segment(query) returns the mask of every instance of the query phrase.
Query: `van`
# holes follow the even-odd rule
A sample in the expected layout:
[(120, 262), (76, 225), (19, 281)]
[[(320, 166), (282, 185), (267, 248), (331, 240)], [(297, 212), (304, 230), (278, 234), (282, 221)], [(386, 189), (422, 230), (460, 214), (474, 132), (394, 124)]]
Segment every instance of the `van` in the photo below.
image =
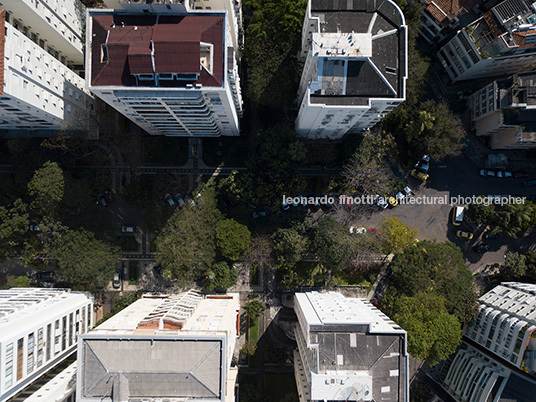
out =
[(463, 221), (464, 209), (464, 207), (463, 207), (458, 206), (453, 208), (452, 224), (455, 226), (459, 226)]

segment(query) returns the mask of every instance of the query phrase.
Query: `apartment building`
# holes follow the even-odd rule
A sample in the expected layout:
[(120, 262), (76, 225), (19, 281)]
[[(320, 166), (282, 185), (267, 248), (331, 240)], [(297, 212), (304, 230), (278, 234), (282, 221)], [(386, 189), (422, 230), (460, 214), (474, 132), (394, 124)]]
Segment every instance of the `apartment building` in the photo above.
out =
[(77, 401), (100, 401), (104, 398), (115, 401), (140, 400), (151, 402), (166, 400), (197, 401), (235, 401), (234, 388), (238, 371), (235, 367), (231, 367), (231, 361), (239, 329), (239, 294), (205, 296), (195, 291), (189, 291), (182, 294), (169, 296), (145, 296), (80, 338), (77, 360)]
[(9, 290), (0, 290), (0, 400), (5, 401), (51, 369), (75, 351), (79, 334), (83, 334), (93, 326), (93, 301), (87, 294), (73, 292), (63, 289), (14, 288)]
[(294, 354), (295, 374), (300, 402), (311, 401), (377, 401), (383, 400), (400, 401), (409, 401), (408, 356), (406, 349), (407, 343), (407, 333), (365, 299), (347, 298), (337, 292), (309, 292), (295, 294), (294, 307), (299, 322), (294, 331), (298, 349)]
[(476, 131), (476, 135), (489, 138), (489, 146), (493, 149), (524, 149), (536, 147), (536, 90), (536, 72), (516, 74), (504, 79), (495, 80), (470, 96), (469, 100), (471, 110), (472, 124)]
[(83, 32), (85, 13), (85, 8), (79, 0), (0, 0), (0, 8), (6, 10), (8, 21), (17, 29), (47, 52), (71, 69), (78, 71), (83, 70), (84, 58), (83, 51), (84, 47)]
[(525, 0), (507, 0), (492, 8), (481, 17), (458, 32), (438, 53), (438, 57), (452, 81), (457, 81), (495, 76), (507, 75), (535, 70), (536, 66), (536, 4)]
[(239, 118), (242, 113), (242, 102), (238, 72), (238, 55), (226, 11), (196, 10), (189, 12), (184, 4), (157, 4), (149, 5), (124, 4), (125, 9), (107, 10), (89, 10), (87, 26), (87, 48), (86, 67), (87, 87), (96, 95), (149, 133), (155, 135), (204, 137), (239, 136)]
[(298, 94), (299, 111), (295, 127), (299, 135), (312, 139), (323, 138), (338, 139), (348, 132), (369, 129), (405, 100), (407, 69), (407, 30), (403, 14), (394, 1), (357, 0), (352, 2), (339, 2), (335, 0), (309, 0), (302, 33), (301, 57), (304, 64)]
[(75, 402), (76, 384), (76, 362), (69, 365), (57, 375), (53, 377), (41, 387), (24, 400), (24, 402)]

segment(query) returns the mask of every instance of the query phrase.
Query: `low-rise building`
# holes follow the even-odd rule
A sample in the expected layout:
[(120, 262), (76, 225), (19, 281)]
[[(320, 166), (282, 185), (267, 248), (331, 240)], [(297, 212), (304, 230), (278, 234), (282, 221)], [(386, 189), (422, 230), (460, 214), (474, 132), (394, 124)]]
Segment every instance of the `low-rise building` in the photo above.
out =
[(239, 118), (242, 113), (242, 102), (238, 72), (238, 57), (232, 30), (227, 17), (229, 11), (195, 10), (189, 12), (184, 4), (155, 4), (150, 7), (137, 4), (124, 9), (108, 10), (89, 10), (87, 25), (86, 81), (89, 90), (149, 133), (155, 135), (204, 137), (239, 136)]
[(238, 294), (205, 296), (193, 290), (183, 294), (170, 296), (145, 296), (100, 325), (91, 332), (82, 336), (78, 348), (77, 401), (99, 401), (105, 398), (116, 401), (160, 401), (164, 399), (171, 401), (234, 401), (234, 387), (238, 370), (230, 365), (239, 328), (239, 301)]
[(0, 400), (4, 401), (11, 397), (62, 361), (76, 350), (78, 336), (87, 332), (93, 326), (93, 303), (89, 295), (64, 289), (14, 288), (9, 290), (0, 290)]
[(349, 131), (358, 131), (369, 129), (405, 100), (407, 71), (407, 29), (402, 11), (392, 0), (374, 1), (358, 0), (351, 2), (338, 2), (334, 0), (309, 0), (303, 25), (301, 57), (304, 63), (298, 94), (299, 109), (296, 124), (298, 134), (307, 138), (323, 138), (338, 139)]
[(536, 147), (536, 90), (536, 73), (529, 73), (517, 74), (505, 79), (496, 80), (476, 92), (469, 98), (471, 109), (472, 123), (477, 136), (489, 137), (489, 144), (492, 149), (519, 149)]
[(309, 292), (295, 294), (294, 309), (298, 318), (298, 324), (294, 331), (298, 349), (295, 353), (295, 374), (300, 401), (378, 401), (382, 400), (401, 401), (409, 401), (408, 356), (406, 348), (407, 344), (407, 333), (365, 299), (347, 298), (336, 292)]
[(478, 19), (459, 31), (438, 53), (438, 57), (452, 81), (456, 81), (506, 75), (534, 70), (536, 66), (536, 5), (526, 0), (506, 0), (491, 9)]

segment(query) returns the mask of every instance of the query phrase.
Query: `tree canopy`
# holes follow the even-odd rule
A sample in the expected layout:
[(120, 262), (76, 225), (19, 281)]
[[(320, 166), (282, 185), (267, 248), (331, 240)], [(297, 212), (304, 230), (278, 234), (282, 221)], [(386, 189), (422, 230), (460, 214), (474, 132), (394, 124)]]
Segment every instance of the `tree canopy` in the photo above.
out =
[(301, 259), (305, 251), (306, 239), (301, 236), (294, 228), (280, 228), (271, 236), (274, 244), (273, 249), (273, 253), (277, 263), (281, 267), (291, 267)]
[(64, 195), (64, 180), (63, 171), (56, 162), (46, 161), (41, 168), (35, 171), (32, 179), (28, 184), (28, 194), (34, 199), (30, 205), (32, 209), (36, 211), (39, 215), (46, 216), (54, 216), (59, 205)]
[(444, 298), (447, 311), (457, 317), (462, 324), (471, 321), (475, 317), (477, 310), (476, 295), (472, 287), (473, 281), (472, 273), (465, 264), (461, 250), (451, 242), (438, 243), (429, 241), (422, 241), (405, 248), (403, 252), (395, 255), (390, 265), (394, 275), (392, 286), (397, 293), (411, 297), (423, 292), (433, 291)]
[(16, 255), (19, 255), (23, 252), (27, 245), (25, 236), (28, 230), (30, 223), (26, 205), (19, 199), (17, 199), (10, 208), (2, 206), (0, 206), (0, 263)]
[(417, 229), (414, 229), (404, 224), (395, 216), (388, 217), (390, 218), (385, 218), (381, 225), (381, 230), (383, 234), (381, 237), (382, 249), (385, 254), (396, 253), (403, 252), (404, 248), (415, 243), (417, 238), (418, 233)]
[(245, 310), (247, 315), (249, 316), (251, 320), (254, 320), (260, 317), (264, 312), (266, 308), (266, 304), (261, 301), (257, 299), (255, 299), (246, 303), (244, 307)]
[(115, 271), (115, 267), (119, 260), (119, 249), (96, 239), (92, 233), (84, 230), (74, 230), (62, 228), (60, 233), (55, 236), (47, 246), (47, 257), (57, 260), (57, 266), (59, 269), (56, 275), (59, 279), (67, 281), (73, 289), (78, 290), (94, 291), (104, 288), (112, 278)]
[(251, 235), (249, 229), (244, 225), (239, 223), (233, 219), (225, 219), (220, 221), (216, 225), (216, 240), (218, 248), (220, 251), (223, 258), (231, 260), (237, 260), (243, 257), (249, 246)]
[(443, 297), (431, 292), (420, 292), (412, 296), (403, 295), (395, 299), (393, 304), (389, 306), (387, 313), (393, 320), (408, 332), (408, 350), (411, 355), (420, 359), (426, 359), (429, 364), (433, 365), (454, 353), (461, 340), (461, 326), (455, 315), (449, 314), (445, 306)]
[(206, 188), (193, 193), (201, 195), (194, 197), (195, 206), (188, 203), (182, 208), (175, 211), (156, 240), (157, 251), (156, 256), (157, 261), (162, 264), (163, 276), (169, 280), (173, 279), (183, 283), (202, 277), (208, 269), (212, 267), (216, 257), (216, 226), (222, 216), (217, 208), (214, 194), (212, 189)]
[(235, 268), (229, 266), (226, 262), (222, 261), (223, 262), (216, 263), (212, 268), (207, 271), (206, 276), (204, 281), (204, 285), (205, 289), (210, 290), (225, 290), (232, 286), (236, 284), (237, 276), (237, 272)]
[(348, 229), (334, 219), (328, 216), (323, 216), (317, 220), (317, 225), (313, 227), (311, 242), (311, 247), (315, 252), (323, 267), (332, 273), (340, 271), (348, 267), (351, 256), (351, 251), (349, 247), (348, 234)]

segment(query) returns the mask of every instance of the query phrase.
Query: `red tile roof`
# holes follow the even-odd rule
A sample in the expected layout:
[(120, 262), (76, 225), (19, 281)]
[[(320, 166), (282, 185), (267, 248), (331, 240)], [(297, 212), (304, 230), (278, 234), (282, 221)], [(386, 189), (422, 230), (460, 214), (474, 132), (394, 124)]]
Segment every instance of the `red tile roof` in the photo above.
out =
[[(122, 14), (103, 14), (97, 13), (92, 15), (91, 72), (91, 86), (136, 86), (136, 80), (133, 74), (153, 74), (153, 62), (151, 54), (154, 47), (154, 73), (199, 73), (199, 79), (194, 83), (206, 86), (222, 86), (224, 74), (224, 51), (223, 47), (224, 29), (224, 16), (206, 15), (168, 16), (160, 17), (157, 25), (155, 16), (130, 16)], [(213, 71), (212, 75), (200, 66), (200, 42), (213, 44)], [(101, 62), (102, 45), (107, 44), (108, 62)], [(151, 86), (152, 81), (148, 81), (139, 86)], [(185, 82), (177, 81), (176, 86), (184, 86)]]
[(475, 6), (479, 2), (476, 0), (425, 0), (428, 5), (426, 9), (429, 13), (432, 16), (441, 24), (446, 25), (462, 11), (462, 9), (469, 10)]

